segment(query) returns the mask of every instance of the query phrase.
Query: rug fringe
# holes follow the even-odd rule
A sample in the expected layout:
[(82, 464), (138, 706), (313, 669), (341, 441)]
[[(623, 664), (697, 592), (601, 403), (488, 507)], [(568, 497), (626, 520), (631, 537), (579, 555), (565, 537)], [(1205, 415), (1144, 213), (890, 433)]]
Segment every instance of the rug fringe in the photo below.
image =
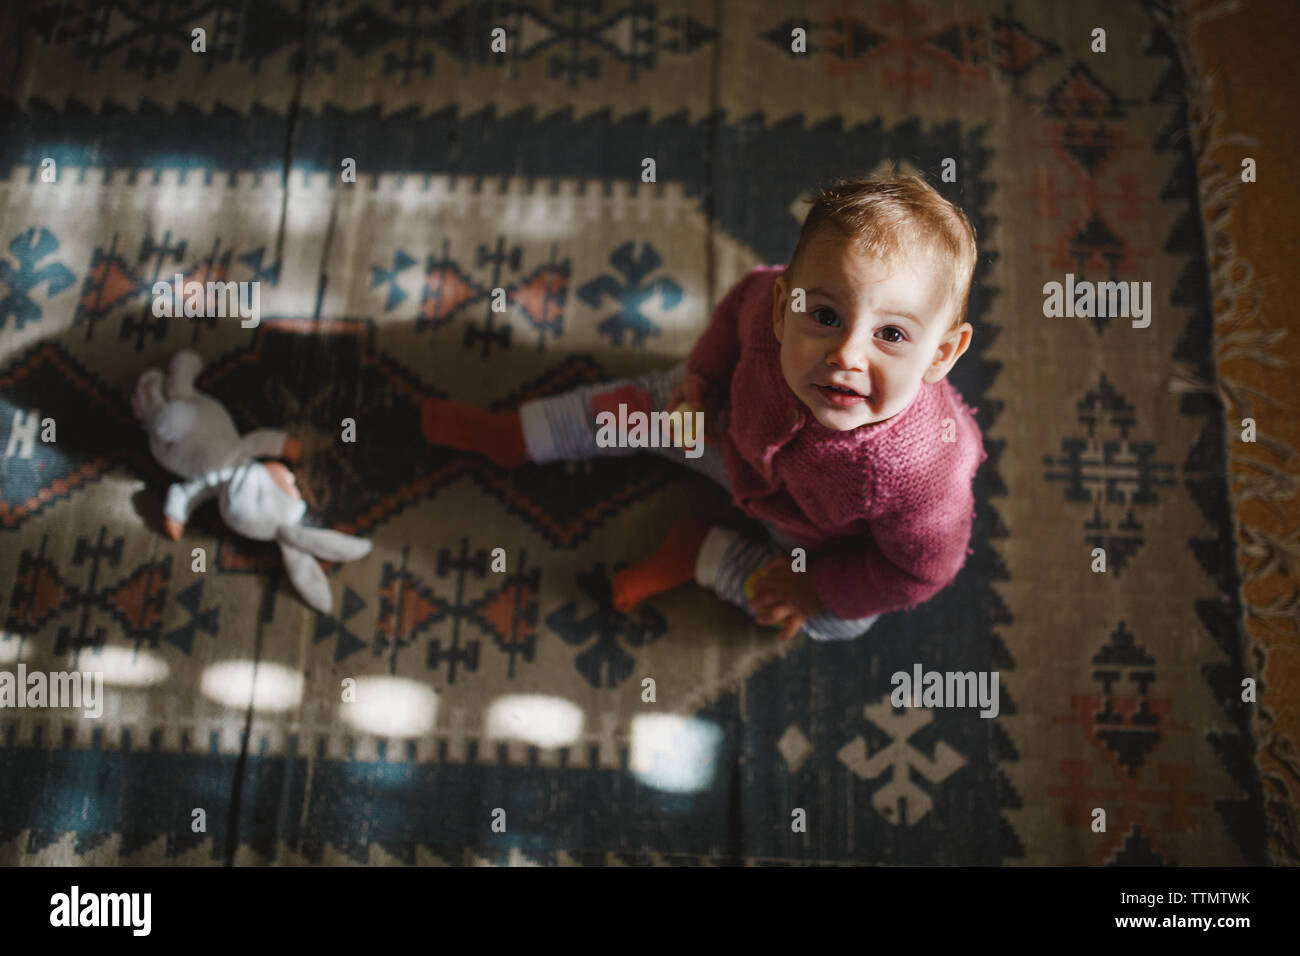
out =
[[(1188, 126), (1197, 160), (1201, 213), (1206, 240), (1213, 305), (1217, 382), (1205, 382), (1184, 367), (1176, 370), (1170, 391), (1218, 395), (1229, 423), (1224, 435), (1226, 459), (1229, 463), (1231, 510), (1238, 548), (1244, 637), (1261, 686), (1271, 643), (1261, 640), (1261, 630), (1274, 635), (1284, 644), (1295, 644), (1300, 633), (1300, 529), (1278, 532), (1242, 519), (1242, 503), (1261, 500), (1284, 526), (1288, 517), (1282, 505), (1300, 496), (1300, 476), (1285, 469), (1297, 453), (1287, 442), (1257, 433), (1252, 455), (1241, 454), (1249, 447), (1234, 438), (1234, 421), (1253, 416), (1256, 402), (1276, 408), (1289, 407), (1223, 370), (1225, 362), (1248, 361), (1260, 368), (1285, 368), (1288, 363), (1267, 351), (1285, 337), (1286, 329), (1269, 329), (1261, 311), (1261, 291), (1269, 284), (1258, 279), (1253, 264), (1240, 253), (1230, 229), (1240, 197), (1240, 170), (1226, 168), (1214, 157), (1225, 147), (1259, 148), (1259, 140), (1246, 134), (1223, 132), (1223, 118), (1212, 106), (1217, 76), (1202, 69), (1192, 50), (1192, 32), (1213, 20), (1243, 10), (1240, 0), (1198, 4), (1190, 0), (1175, 0), (1167, 8), (1154, 4), (1151, 10), (1175, 44), (1187, 81)], [(1295, 778), (1291, 782), (1256, 758), (1264, 790), (1268, 851), (1274, 863), (1300, 863), (1300, 815), (1296, 811), (1296, 793), (1300, 793), (1300, 763), (1282, 756), (1296, 752), (1294, 742), (1275, 729), (1274, 714), (1261, 702), (1254, 719), (1257, 752), (1266, 751)], [(1278, 575), (1286, 580), (1286, 591), (1269, 603), (1251, 602), (1245, 594), (1245, 584)], [(1281, 460), (1279, 466), (1255, 457), (1262, 449)], [(1289, 621), (1294, 629), (1282, 633), (1271, 623)]]

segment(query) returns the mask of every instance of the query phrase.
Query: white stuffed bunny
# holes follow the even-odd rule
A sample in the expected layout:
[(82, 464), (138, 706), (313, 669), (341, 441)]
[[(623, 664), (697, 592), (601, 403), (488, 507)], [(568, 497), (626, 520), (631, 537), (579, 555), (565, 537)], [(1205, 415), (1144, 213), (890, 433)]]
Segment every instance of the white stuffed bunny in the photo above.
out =
[(199, 355), (184, 349), (173, 357), (166, 379), (157, 368), (142, 373), (132, 398), (132, 408), (150, 437), (151, 454), (168, 470), (187, 480), (170, 486), (164, 510), (165, 529), (172, 538), (179, 539), (195, 507), (216, 496), (221, 515), (231, 530), (256, 540), (275, 540), (279, 546), (290, 578), (308, 605), (325, 614), (333, 609), (328, 579), (316, 558), (346, 562), (364, 557), (372, 549), (369, 541), (330, 530), (301, 527), (306, 508), (289, 469), (277, 462), (260, 462), (257, 457), (284, 457), (293, 462), (301, 454), (301, 444), (281, 431), (260, 428), (241, 438), (230, 416), (220, 403), (193, 387), (203, 363)]

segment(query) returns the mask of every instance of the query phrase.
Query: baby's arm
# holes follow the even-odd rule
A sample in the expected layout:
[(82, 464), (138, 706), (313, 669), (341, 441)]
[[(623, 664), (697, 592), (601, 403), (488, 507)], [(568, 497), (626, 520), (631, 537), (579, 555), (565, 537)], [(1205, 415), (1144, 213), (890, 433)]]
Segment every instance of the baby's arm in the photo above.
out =
[(713, 310), (711, 322), (697, 341), (686, 361), (687, 370), (702, 377), (725, 393), (729, 386), (734, 369), (739, 359), (740, 350), (737, 308), (747, 286), (747, 279), (741, 279), (728, 293)]
[(716, 443), (720, 429), (725, 429), (725, 420), (719, 415), (728, 403), (731, 380), (740, 355), (738, 306), (751, 277), (747, 276), (734, 286), (715, 308), (709, 325), (699, 338), (685, 362), (686, 374), (674, 389), (665, 410), (672, 412), (682, 405), (691, 406), (704, 413), (704, 441), (710, 444)]

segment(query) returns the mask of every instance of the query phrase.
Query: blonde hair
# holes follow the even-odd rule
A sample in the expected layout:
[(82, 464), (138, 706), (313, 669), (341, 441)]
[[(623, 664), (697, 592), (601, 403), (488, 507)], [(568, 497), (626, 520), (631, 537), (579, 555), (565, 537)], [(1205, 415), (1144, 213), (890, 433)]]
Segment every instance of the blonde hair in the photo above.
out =
[(921, 249), (951, 265), (952, 285), (949, 300), (958, 299), (956, 317), (950, 330), (958, 328), (965, 320), (977, 252), (975, 230), (961, 209), (941, 195), (920, 176), (839, 178), (815, 190), (805, 198), (812, 203), (788, 268), (791, 273), (810, 240), (818, 230), (831, 225), (854, 243), (861, 254), (895, 264), (907, 253)]

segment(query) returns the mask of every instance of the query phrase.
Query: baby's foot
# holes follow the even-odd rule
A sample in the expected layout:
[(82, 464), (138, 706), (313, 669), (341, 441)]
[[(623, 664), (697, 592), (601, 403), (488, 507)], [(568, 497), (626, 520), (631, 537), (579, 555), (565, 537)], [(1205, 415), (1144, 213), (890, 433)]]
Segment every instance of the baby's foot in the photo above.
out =
[(615, 573), (611, 586), (616, 609), (623, 613), (628, 613), (644, 600), (694, 579), (697, 556), (710, 526), (706, 520), (693, 516), (679, 520), (655, 552), (634, 566)]
[(422, 432), (430, 443), (485, 455), (501, 467), (510, 468), (517, 467), (529, 461), (519, 413), (515, 412), (494, 413), (459, 403), (431, 397), (424, 402), (422, 408)]

